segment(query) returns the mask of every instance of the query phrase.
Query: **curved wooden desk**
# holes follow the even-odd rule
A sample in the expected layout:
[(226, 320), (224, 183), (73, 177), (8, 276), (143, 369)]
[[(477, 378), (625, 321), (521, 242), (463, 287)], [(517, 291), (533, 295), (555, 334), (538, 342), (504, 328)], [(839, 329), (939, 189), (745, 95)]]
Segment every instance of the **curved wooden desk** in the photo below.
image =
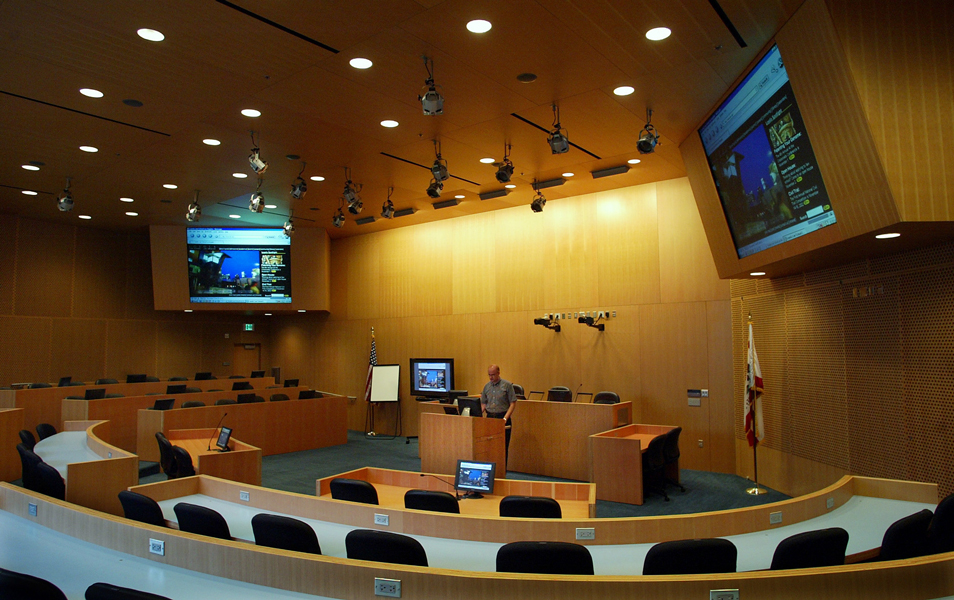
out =
[(190, 454), (197, 474), (206, 475), (257, 486), (261, 486), (262, 450), (231, 437), (229, 445), (230, 451), (221, 453), (216, 449), (209, 450), (210, 441), (214, 449), (215, 437), (220, 430), (216, 428), (170, 430), (167, 437), (173, 445), (180, 446)]
[(15, 446), (20, 443), (18, 432), (23, 429), (23, 409), (0, 409), (0, 481), (12, 481), (21, 478), (21, 463)]

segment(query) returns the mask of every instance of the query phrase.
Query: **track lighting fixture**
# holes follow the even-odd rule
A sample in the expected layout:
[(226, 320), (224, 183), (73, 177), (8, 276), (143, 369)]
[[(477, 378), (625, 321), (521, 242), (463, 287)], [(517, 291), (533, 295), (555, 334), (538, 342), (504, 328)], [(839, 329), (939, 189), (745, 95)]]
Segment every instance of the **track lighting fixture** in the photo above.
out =
[(287, 221), (283, 224), (283, 233), (285, 237), (290, 238), (292, 237), (295, 231), (295, 226), (294, 228), (293, 220), (291, 216), (289, 216)]
[(561, 326), (548, 316), (543, 318), (534, 318), (534, 325), (541, 325), (553, 331), (557, 332), (561, 332)]
[(428, 73), (428, 77), (425, 82), (424, 89), (424, 93), (417, 98), (421, 102), (424, 115), (431, 116), (441, 115), (443, 111), (444, 98), (441, 93), (437, 91), (436, 87), (441, 87), (434, 84), (433, 71), (433, 60), (423, 56), (424, 63)]
[(57, 207), (60, 212), (68, 212), (72, 210), (74, 205), (74, 201), (70, 191), (71, 183), (71, 179), (68, 176), (66, 186), (57, 198)]
[(354, 184), (351, 179), (350, 169), (346, 168), (346, 181), (342, 196), (342, 200), (347, 204), (348, 210), (351, 214), (356, 215), (360, 213), (363, 209), (363, 203), (358, 193), (362, 186), (358, 184)]
[(202, 212), (201, 207), (198, 202), (199, 191), (197, 190), (195, 191), (194, 200), (189, 205), (187, 211), (186, 218), (188, 222), (199, 222)]
[(344, 226), (345, 220), (345, 216), (343, 213), (342, 208), (343, 207), (339, 206), (332, 220), (334, 228), (340, 228)]
[(638, 152), (642, 154), (648, 154), (653, 153), (658, 143), (660, 136), (651, 123), (652, 110), (647, 108), (647, 123), (640, 132), (640, 136), (637, 145)]
[(602, 318), (601, 316), (596, 319), (592, 317), (586, 316), (581, 316), (578, 318), (578, 322), (597, 329), (600, 331), (605, 331), (605, 324), (599, 323)]
[(565, 130), (562, 129), (559, 114), (559, 107), (555, 104), (552, 105), (554, 116), (553, 128), (548, 137), (548, 142), (551, 148), (552, 154), (562, 154), (568, 152), (569, 148), (569, 141)]
[(440, 148), (440, 142), (435, 140), (434, 143), (436, 155), (436, 158), (431, 168), (431, 171), (435, 179), (440, 182), (446, 181), (449, 177), (449, 173), (447, 165), (447, 161), (442, 158)]
[(503, 183), (509, 183), (514, 171), (514, 167), (512, 162), (509, 157), (511, 146), (510, 144), (505, 144), (505, 155), (501, 163), (495, 163), (498, 169), (495, 175), (498, 182)]
[(443, 189), (443, 183), (442, 183), (436, 179), (432, 179), (426, 191), (427, 195), (432, 198), (439, 198), (440, 194)]
[(249, 204), (249, 210), (254, 213), (263, 213), (265, 202), (265, 198), (261, 190), (263, 179), (259, 178), (258, 183), (258, 188), (251, 194)]
[(266, 170), (268, 166), (267, 162), (262, 160), (260, 156), (260, 149), (255, 140), (255, 133), (250, 131), (252, 140), (253, 147), (248, 158), (252, 170), (257, 174), (262, 175)]
[(388, 195), (386, 200), (382, 206), (381, 216), (385, 219), (392, 219), (395, 211), (393, 203), (391, 199), (391, 195), (394, 189), (393, 187), (388, 187)]
[(540, 190), (536, 190), (536, 195), (530, 205), (533, 212), (537, 213), (542, 212), (545, 205), (547, 201)]
[(294, 199), (301, 199), (307, 192), (307, 185), (302, 176), (304, 170), (306, 166), (306, 162), (302, 162), (302, 167), (296, 179), (292, 184), (290, 193)]

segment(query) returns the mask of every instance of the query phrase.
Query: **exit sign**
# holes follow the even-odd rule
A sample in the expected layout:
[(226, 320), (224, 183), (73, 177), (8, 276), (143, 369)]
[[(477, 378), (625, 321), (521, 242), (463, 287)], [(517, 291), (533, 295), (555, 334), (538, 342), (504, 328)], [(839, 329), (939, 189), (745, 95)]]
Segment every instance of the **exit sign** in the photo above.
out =
[(244, 330), (247, 331), (254, 331), (254, 324), (252, 323), (247, 323), (245, 324), (244, 325)]

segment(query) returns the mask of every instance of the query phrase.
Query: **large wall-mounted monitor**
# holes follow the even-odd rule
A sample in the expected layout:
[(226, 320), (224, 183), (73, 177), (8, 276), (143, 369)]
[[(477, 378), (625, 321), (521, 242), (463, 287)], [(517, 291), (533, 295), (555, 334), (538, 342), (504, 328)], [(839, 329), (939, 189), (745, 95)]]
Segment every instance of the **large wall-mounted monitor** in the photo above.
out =
[(410, 358), (410, 377), (411, 395), (415, 396), (436, 398), (447, 397), (449, 392), (454, 389), (454, 358)]
[(255, 229), (251, 228), (189, 228), (186, 235), (188, 259), (189, 301), (193, 303), (237, 303), (241, 304), (292, 303), (290, 238), (284, 235), (282, 228)]
[(740, 259), (836, 223), (836, 218), (778, 47), (773, 46), (698, 131), (737, 252)]

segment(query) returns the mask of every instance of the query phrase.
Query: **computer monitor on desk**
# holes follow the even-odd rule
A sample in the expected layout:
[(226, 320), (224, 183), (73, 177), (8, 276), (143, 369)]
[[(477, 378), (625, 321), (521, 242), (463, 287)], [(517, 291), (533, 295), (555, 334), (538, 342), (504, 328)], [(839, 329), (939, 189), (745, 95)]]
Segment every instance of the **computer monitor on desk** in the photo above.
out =
[(213, 380), (212, 372), (197, 372), (195, 375), (194, 380), (198, 381), (201, 380)]
[(93, 388), (89, 389), (86, 389), (84, 396), (85, 400), (96, 400), (105, 398), (106, 390), (105, 388)]
[(464, 498), (481, 498), (483, 493), (492, 494), (494, 487), (496, 463), (490, 463), (462, 460), (458, 460), (454, 486), (456, 490), (464, 492)]
[(250, 378), (264, 378), (265, 376), (265, 370), (256, 370), (251, 372), (251, 374)]
[[(457, 400), (458, 409), (461, 415), (476, 417), (482, 417), (482, 411), (479, 397), (462, 397)], [(465, 410), (469, 408), (469, 412)]]
[(299, 379), (295, 378), (297, 379), (286, 379), (284, 382), (284, 387), (288, 388), (289, 387), (298, 387), (299, 385)]
[(147, 381), (147, 375), (143, 373), (144, 374), (128, 374), (126, 379), (126, 383), (143, 383)]
[(173, 394), (181, 394), (186, 393), (187, 384), (172, 384), (167, 386), (166, 394), (172, 395)]

